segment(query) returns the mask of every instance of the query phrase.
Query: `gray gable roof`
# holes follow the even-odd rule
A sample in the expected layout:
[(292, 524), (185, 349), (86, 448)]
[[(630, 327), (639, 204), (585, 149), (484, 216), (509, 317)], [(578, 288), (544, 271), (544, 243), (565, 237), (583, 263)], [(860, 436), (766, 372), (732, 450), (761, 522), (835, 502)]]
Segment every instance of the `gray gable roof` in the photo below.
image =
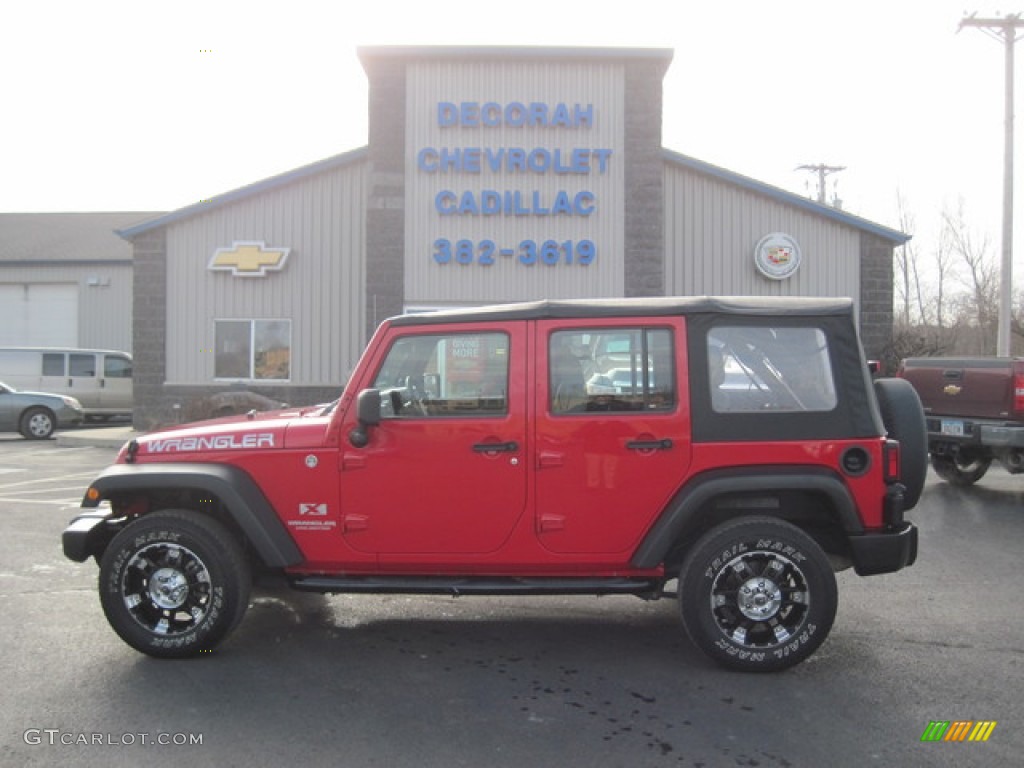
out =
[(115, 230), (149, 219), (160, 214), (153, 212), (71, 212), (67, 213), (0, 213), (0, 264), (60, 262), (102, 262), (119, 261), (130, 262), (132, 258), (132, 246), (117, 236)]
[(911, 235), (884, 226), (846, 212), (837, 208), (819, 203), (815, 201), (686, 155), (666, 149), (662, 153), (668, 163), (708, 176), (757, 194), (773, 199), (779, 202), (846, 225), (858, 230), (870, 233), (889, 241), (897, 246), (902, 245), (911, 239)]
[(180, 220), (202, 213), (279, 188), (300, 180), (363, 160), (368, 154), (367, 148), (363, 147), (340, 154), (245, 186), (214, 197), (208, 201), (193, 204), (150, 220), (141, 221), (133, 226), (126, 226), (119, 229), (116, 234), (127, 240), (149, 231), (163, 227)]

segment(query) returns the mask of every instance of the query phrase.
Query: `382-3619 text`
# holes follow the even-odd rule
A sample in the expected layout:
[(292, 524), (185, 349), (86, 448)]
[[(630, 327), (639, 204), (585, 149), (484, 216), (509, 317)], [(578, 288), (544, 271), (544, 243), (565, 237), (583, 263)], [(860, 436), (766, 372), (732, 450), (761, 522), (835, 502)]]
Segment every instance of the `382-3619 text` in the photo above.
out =
[(521, 240), (516, 248), (501, 248), (492, 240), (487, 239), (476, 242), (466, 239), (454, 241), (444, 238), (434, 240), (433, 258), (440, 266), (449, 264), (491, 266), (503, 259), (515, 259), (520, 265), (531, 266), (542, 264), (547, 266), (568, 265), (588, 266), (595, 261), (597, 254), (596, 244), (590, 240), (543, 241)]

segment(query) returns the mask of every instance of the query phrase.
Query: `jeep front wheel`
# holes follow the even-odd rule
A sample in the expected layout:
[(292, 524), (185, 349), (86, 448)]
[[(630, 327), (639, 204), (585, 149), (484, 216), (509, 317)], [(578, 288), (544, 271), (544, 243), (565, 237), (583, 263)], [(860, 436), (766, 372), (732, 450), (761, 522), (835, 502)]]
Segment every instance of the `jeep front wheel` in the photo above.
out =
[(211, 650), (238, 624), (246, 610), (251, 583), (250, 570), (239, 544), (223, 526), (207, 516), (184, 510), (163, 510), (143, 516), (118, 533), (103, 554), (100, 565), (100, 599), (105, 614), (111, 626), (127, 644), (148, 655), (166, 658), (184, 657)]
[(789, 668), (810, 656), (825, 641), (833, 623), (837, 606), (836, 580), (827, 556), (813, 539), (790, 523), (771, 518), (761, 517), (729, 521), (709, 531), (694, 546), (680, 569), (679, 598), (684, 627), (695, 645), (725, 667), (743, 671), (766, 672)]

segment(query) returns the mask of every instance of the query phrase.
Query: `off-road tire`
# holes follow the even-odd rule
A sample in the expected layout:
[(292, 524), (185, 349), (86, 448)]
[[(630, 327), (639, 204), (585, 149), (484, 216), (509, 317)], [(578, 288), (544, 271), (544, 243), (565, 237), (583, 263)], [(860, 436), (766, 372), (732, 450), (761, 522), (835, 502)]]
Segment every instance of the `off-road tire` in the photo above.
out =
[(774, 672), (794, 666), (814, 653), (826, 638), (834, 621), (838, 601), (835, 577), (827, 556), (814, 540), (790, 523), (769, 517), (753, 517), (728, 521), (707, 532), (690, 550), (680, 571), (679, 598), (684, 628), (695, 645), (720, 664), (731, 669), (748, 672)]
[(223, 525), (203, 514), (186, 510), (162, 510), (145, 515), (131, 523), (114, 537), (100, 560), (99, 588), (101, 604), (111, 626), (128, 645), (148, 655), (163, 658), (187, 657), (210, 651), (236, 627), (246, 612), (251, 585), (250, 567), (238, 542)]

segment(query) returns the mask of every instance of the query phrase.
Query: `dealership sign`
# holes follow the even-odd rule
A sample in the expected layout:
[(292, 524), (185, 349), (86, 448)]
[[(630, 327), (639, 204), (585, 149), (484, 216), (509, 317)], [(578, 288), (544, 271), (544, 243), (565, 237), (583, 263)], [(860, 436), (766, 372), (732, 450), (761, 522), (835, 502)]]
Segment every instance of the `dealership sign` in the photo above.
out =
[[(438, 101), (430, 120), (439, 140), (454, 133), (475, 142), (473, 146), (426, 146), (416, 149), (415, 166), (418, 173), (438, 180), (430, 202), (438, 219), (475, 233), (469, 237), (435, 237), (430, 245), (433, 261), (440, 265), (451, 264), (489, 266), (502, 262), (525, 266), (587, 266), (598, 260), (598, 243), (584, 235), (582, 224), (601, 211), (602, 198), (591, 180), (608, 174), (613, 156), (613, 148), (552, 145), (582, 140), (595, 126), (596, 110), (593, 103), (496, 101)], [(501, 146), (510, 136), (543, 136), (550, 146)], [(577, 221), (568, 237), (564, 226), (553, 226), (550, 222)], [(537, 224), (528, 228), (504, 226), (508, 221)]]
[(783, 280), (792, 276), (799, 269), (802, 258), (800, 247), (794, 238), (786, 234), (777, 232), (765, 236), (757, 243), (754, 253), (754, 263), (760, 273), (771, 280)]
[(229, 247), (217, 248), (208, 265), (210, 271), (229, 271), (233, 276), (250, 277), (265, 277), (269, 271), (281, 271), (284, 267), (290, 252), (290, 248), (267, 248), (264, 242), (244, 241), (236, 241)]

